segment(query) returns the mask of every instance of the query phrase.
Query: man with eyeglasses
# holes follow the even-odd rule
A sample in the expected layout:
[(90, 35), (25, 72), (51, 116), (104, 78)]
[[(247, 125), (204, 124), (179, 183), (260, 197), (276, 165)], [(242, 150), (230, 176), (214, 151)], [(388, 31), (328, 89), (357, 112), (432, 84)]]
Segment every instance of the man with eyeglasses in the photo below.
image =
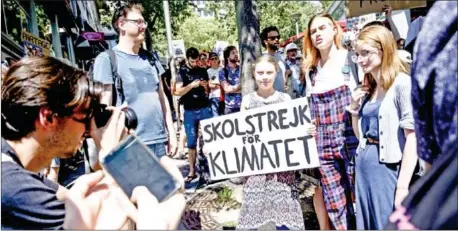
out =
[[(52, 57), (34, 57), (23, 59), (13, 65), (5, 75), (1, 95), (2, 114), (1, 119), (2, 135), (1, 148), (2, 173), (1, 192), (2, 200), (1, 229), (62, 229), (64, 225), (64, 218), (70, 219), (73, 214), (66, 214), (64, 203), (58, 199), (59, 195), (64, 195), (69, 191), (43, 176), (40, 171), (48, 166), (53, 158), (72, 158), (82, 145), (85, 134), (90, 133), (100, 150), (101, 155), (108, 153), (120, 140), (112, 130), (107, 130), (107, 126), (99, 129), (91, 125), (93, 102), (99, 98), (97, 89), (102, 87), (93, 84), (83, 71), (68, 65)], [(116, 109), (108, 125), (115, 126), (120, 122), (125, 123), (119, 109)], [(99, 142), (103, 138), (106, 142)]]
[[(121, 7), (115, 11), (112, 21), (113, 28), (118, 32), (119, 38), (119, 43), (112, 50), (116, 59), (117, 75), (113, 73), (111, 57), (108, 51), (100, 54), (95, 61), (93, 75), (95, 80), (104, 83), (104, 92), (102, 100), (104, 104), (111, 105), (114, 96), (115, 102), (112, 103), (118, 106), (126, 102), (136, 113), (138, 118), (138, 126), (135, 132), (147, 146), (160, 158), (166, 156), (166, 145), (168, 141), (170, 145), (169, 154), (173, 155), (177, 147), (177, 138), (174, 128), (169, 106), (166, 101), (162, 83), (159, 76), (163, 73), (163, 69), (153, 64), (148, 55), (141, 47), (145, 39), (145, 32), (147, 25), (142, 15), (143, 9), (140, 4), (131, 3)], [(121, 84), (113, 78), (121, 79)], [(168, 129), (169, 137), (167, 134)]]
[(280, 47), (280, 36), (278, 28), (274, 26), (270, 26), (263, 29), (260, 35), (262, 42), (263, 47), (266, 48), (266, 53), (272, 56), (277, 60), (278, 66), (278, 71), (277, 76), (275, 80), (274, 85), (275, 90), (281, 92), (285, 92), (285, 89), (287, 81), (287, 77), (291, 74), (291, 70), (287, 67), (281, 55), (277, 52)]

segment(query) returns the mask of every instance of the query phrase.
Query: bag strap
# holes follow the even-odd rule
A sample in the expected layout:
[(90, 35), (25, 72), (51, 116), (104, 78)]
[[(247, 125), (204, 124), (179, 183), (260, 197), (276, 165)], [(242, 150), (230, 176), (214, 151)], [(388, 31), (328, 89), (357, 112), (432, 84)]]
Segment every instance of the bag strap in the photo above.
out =
[(12, 157), (2, 152), (1, 155), (1, 162), (11, 162), (17, 164)]
[[(116, 55), (114, 51), (110, 49), (110, 50), (105, 51), (108, 53), (110, 60), (112, 72), (113, 82), (113, 92), (116, 92), (120, 94), (121, 98), (121, 104), (125, 101), (125, 97), (123, 89), (122, 80), (117, 71), (117, 60)], [(117, 100), (117, 94), (112, 94), (112, 106), (116, 106)]]

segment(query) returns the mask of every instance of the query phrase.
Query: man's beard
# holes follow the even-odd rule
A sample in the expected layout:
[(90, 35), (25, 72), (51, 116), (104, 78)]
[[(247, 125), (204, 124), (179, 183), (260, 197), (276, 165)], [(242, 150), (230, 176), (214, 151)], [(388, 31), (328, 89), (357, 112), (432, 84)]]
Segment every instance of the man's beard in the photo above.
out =
[(235, 64), (240, 61), (238, 60), (240, 59), (229, 59), (229, 63), (230, 61), (231, 63)]
[(274, 44), (270, 44), (269, 42), (268, 46), (271, 50), (276, 51), (280, 48), (276, 45)]

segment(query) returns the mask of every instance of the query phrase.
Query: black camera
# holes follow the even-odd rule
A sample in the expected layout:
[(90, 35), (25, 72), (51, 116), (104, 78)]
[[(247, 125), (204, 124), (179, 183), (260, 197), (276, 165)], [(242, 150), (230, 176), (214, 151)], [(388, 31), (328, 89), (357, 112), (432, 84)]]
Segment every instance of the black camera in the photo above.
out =
[[(93, 113), (95, 121), (97, 128), (99, 128), (105, 126), (110, 118), (112, 114), (112, 111), (108, 110), (107, 109), (107, 105), (103, 104), (99, 104), (93, 108)], [(137, 127), (138, 123), (137, 115), (136, 114), (132, 108), (125, 108), (123, 110), (125, 114), (125, 127), (129, 129), (134, 129)]]

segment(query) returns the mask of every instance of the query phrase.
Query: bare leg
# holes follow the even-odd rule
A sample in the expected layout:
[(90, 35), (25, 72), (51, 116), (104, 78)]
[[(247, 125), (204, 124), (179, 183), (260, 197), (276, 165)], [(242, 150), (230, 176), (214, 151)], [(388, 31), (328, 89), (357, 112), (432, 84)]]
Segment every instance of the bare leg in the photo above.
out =
[(323, 196), (322, 190), (320, 186), (316, 186), (314, 195), (313, 199), (313, 202), (318, 221), (319, 222), (320, 230), (329, 230), (332, 228), (331, 227), (328, 215)]
[(194, 176), (196, 175), (195, 171), (196, 159), (196, 149), (188, 149), (188, 157), (190, 169), (189, 176)]
[(180, 133), (180, 138), (178, 146), (180, 155), (184, 155), (184, 151), (187, 137), (184, 129), (184, 126), (182, 126)]

